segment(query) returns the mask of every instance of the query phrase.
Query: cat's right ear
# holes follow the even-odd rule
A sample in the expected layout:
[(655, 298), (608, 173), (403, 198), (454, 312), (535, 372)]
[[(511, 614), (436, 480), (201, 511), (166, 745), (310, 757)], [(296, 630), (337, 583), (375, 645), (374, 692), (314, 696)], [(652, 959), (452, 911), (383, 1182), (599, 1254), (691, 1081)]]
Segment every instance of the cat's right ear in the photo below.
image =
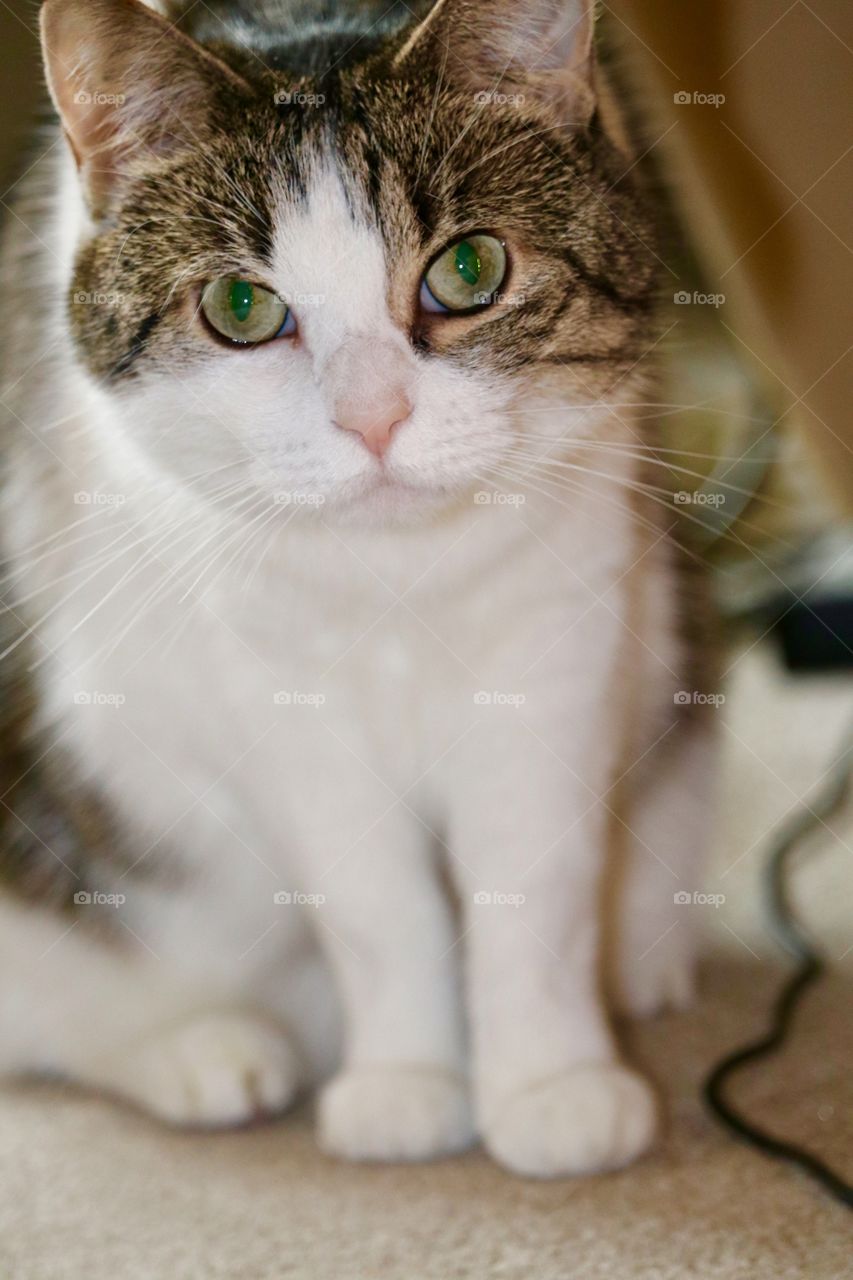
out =
[(41, 12), (42, 49), (49, 89), (80, 171), (85, 193), (94, 212), (101, 212), (109, 202), (110, 193), (128, 165), (145, 153), (162, 155), (175, 147), (192, 145), (204, 131), (208, 110), (226, 85), (239, 94), (250, 94), (249, 86), (232, 69), (177, 30), (172, 24), (137, 0), (46, 0)]
[(594, 40), (595, 0), (436, 0), (424, 19), (409, 32), (395, 59), (396, 66), (432, 66), (443, 82), (467, 86), (487, 95), (511, 90), (539, 101), (567, 126), (582, 127), (591, 119), (596, 103)]

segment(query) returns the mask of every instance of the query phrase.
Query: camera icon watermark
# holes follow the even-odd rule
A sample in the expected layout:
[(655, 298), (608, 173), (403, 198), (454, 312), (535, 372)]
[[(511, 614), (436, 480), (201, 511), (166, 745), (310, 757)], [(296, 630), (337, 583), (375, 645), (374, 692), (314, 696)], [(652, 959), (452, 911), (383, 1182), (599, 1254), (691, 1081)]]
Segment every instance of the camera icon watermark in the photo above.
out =
[(99, 105), (122, 106), (126, 101), (126, 95), (119, 93), (110, 93), (99, 91), (92, 92), (84, 90), (78, 90), (73, 97), (74, 103), (78, 105)]
[(709, 105), (717, 109), (725, 103), (726, 99), (725, 93), (710, 93), (699, 91), (681, 91), (673, 93), (673, 101), (676, 106), (693, 105)]
[(87, 305), (120, 308), (124, 306), (127, 299), (123, 293), (115, 291), (110, 292), (77, 290), (72, 294), (73, 305)]
[(296, 690), (280, 690), (273, 693), (272, 700), (275, 706), (303, 706), (320, 707), (326, 704), (326, 695), (320, 692), (308, 692)]
[(698, 490), (694, 491), (684, 490), (674, 491), (672, 498), (675, 505), (695, 505), (719, 508), (726, 504), (726, 495), (718, 491), (710, 491)]
[(690, 905), (711, 906), (717, 909), (726, 903), (726, 896), (722, 894), (716, 894), (697, 891), (676, 891), (673, 896), (674, 905)]
[(673, 302), (677, 305), (691, 305), (712, 306), (717, 309), (726, 303), (726, 295), (722, 293), (706, 293), (696, 290), (692, 291), (680, 290), (674, 293)]
[(482, 90), (473, 94), (473, 100), (476, 105), (483, 106), (489, 105), (518, 107), (523, 106), (526, 99), (523, 93), (508, 93)]
[(122, 893), (108, 893), (97, 891), (78, 890), (73, 895), (73, 901), (75, 905), (87, 905), (108, 906), (116, 908), (125, 904), (128, 898)]
[(279, 491), (274, 494), (273, 501), (275, 505), (311, 508), (318, 508), (324, 505), (326, 499), (324, 494), (296, 491)]
[(322, 293), (301, 293), (297, 292), (289, 296), (288, 300), (293, 306), (310, 307), (317, 307), (325, 305), (327, 299), (327, 295)]
[(305, 91), (295, 91), (280, 89), (275, 92), (273, 99), (276, 105), (311, 107), (322, 106), (326, 100), (325, 94)]
[(113, 493), (98, 491), (76, 491), (73, 496), (74, 505), (92, 506), (115, 510), (124, 505), (126, 501), (126, 495), (122, 493)]
[(507, 492), (495, 490), (479, 490), (474, 493), (473, 500), (475, 505), (487, 505), (517, 507), (523, 506), (526, 502), (526, 494), (518, 492)]
[(523, 306), (526, 302), (526, 295), (521, 292), (514, 293), (488, 292), (480, 291), (475, 296), (476, 302), (481, 305), (500, 305), (510, 307), (518, 307)]
[(317, 909), (326, 903), (327, 897), (320, 893), (308, 893), (298, 890), (280, 890), (273, 893), (273, 901), (275, 905), (286, 905), (305, 906)]
[(73, 696), (73, 702), (77, 705), (107, 706), (116, 707), (123, 706), (126, 702), (126, 697), (123, 693), (82, 690), (77, 690)]
[(725, 694), (712, 692), (711, 693), (695, 690), (690, 691), (680, 690), (673, 695), (673, 701), (675, 705), (683, 706), (690, 705), (708, 705), (718, 708), (725, 704), (726, 698)]
[(479, 690), (473, 696), (474, 706), (509, 706), (517, 708), (522, 706), (526, 701), (526, 695), (522, 693), (517, 693), (495, 690)]
[(498, 891), (488, 891), (480, 890), (471, 895), (474, 906), (502, 906), (519, 907), (525, 903), (527, 897), (522, 893), (510, 893)]

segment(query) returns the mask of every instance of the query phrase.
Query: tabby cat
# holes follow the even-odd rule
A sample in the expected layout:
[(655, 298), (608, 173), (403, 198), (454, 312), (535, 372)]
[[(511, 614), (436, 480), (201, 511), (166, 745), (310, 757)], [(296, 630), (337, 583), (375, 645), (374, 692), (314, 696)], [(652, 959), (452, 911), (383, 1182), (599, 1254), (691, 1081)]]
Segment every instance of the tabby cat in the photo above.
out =
[(594, 54), (592, 0), (439, 0), (433, 5), (255, 0), (148, 6), (136, 0), (46, 0), (41, 17), (46, 75), (58, 118), (18, 192), (4, 250), (3, 614), (0, 671), (0, 1071), (59, 1075), (137, 1105), (170, 1123), (225, 1127), (277, 1112), (316, 1087), (320, 1143), (349, 1159), (414, 1160), (460, 1151), (477, 1139), (507, 1169), (538, 1177), (608, 1170), (636, 1158), (653, 1140), (656, 1108), (651, 1086), (620, 1060), (609, 1013), (648, 1014), (690, 998), (695, 940), (679, 896), (692, 889), (707, 830), (715, 748), (693, 690), (708, 635), (652, 471), (656, 356), (662, 331), (655, 207)]

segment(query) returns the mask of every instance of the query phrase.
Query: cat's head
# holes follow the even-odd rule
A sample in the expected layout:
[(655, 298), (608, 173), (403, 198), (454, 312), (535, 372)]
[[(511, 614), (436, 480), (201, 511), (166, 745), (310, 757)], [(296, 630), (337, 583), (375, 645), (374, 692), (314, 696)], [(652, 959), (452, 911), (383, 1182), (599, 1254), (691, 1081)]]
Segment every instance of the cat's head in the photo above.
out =
[(569, 435), (579, 430), (568, 409), (557, 420), (543, 405), (595, 405), (624, 376), (647, 340), (656, 266), (645, 212), (626, 160), (603, 131), (597, 107), (590, 0), (441, 0), (418, 22), (381, 21), (367, 35), (326, 38), (310, 27), (254, 37), (245, 24), (203, 33), (204, 45), (136, 0), (46, 0), (42, 26), (49, 83), (73, 154), (85, 211), (67, 298), (74, 347), (116, 426), (155, 466), (202, 487), (228, 478), (323, 509), (325, 515), (418, 517), (500, 478), (517, 438), (534, 422)]

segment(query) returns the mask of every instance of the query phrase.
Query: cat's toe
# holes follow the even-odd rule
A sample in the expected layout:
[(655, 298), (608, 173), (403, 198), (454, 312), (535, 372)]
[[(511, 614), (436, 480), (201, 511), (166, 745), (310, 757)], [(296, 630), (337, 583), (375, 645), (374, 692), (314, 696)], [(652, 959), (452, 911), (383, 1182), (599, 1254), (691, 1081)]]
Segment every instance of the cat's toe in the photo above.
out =
[(158, 1031), (106, 1065), (101, 1074), (103, 1087), (130, 1100), (169, 1124), (215, 1128), (234, 1126), (283, 1111), (292, 1100), (300, 1085), (300, 1071), (297, 1057), (284, 1029), (258, 1015), (225, 1012), (205, 1015)]
[(468, 1147), (474, 1136), (466, 1086), (462, 1078), (439, 1068), (390, 1068), (359, 1069), (342, 1073), (326, 1087), (319, 1100), (319, 1137), (322, 1147), (332, 1154), (353, 1160), (398, 1161), (426, 1160), (458, 1152)]
[(616, 1063), (600, 1063), (576, 1067), (516, 1094), (483, 1127), (484, 1144), (497, 1161), (513, 1172), (532, 1177), (552, 1177), (599, 1173), (623, 1167), (644, 1152), (653, 1140), (656, 1124), (656, 1105), (651, 1088), (641, 1077)]

